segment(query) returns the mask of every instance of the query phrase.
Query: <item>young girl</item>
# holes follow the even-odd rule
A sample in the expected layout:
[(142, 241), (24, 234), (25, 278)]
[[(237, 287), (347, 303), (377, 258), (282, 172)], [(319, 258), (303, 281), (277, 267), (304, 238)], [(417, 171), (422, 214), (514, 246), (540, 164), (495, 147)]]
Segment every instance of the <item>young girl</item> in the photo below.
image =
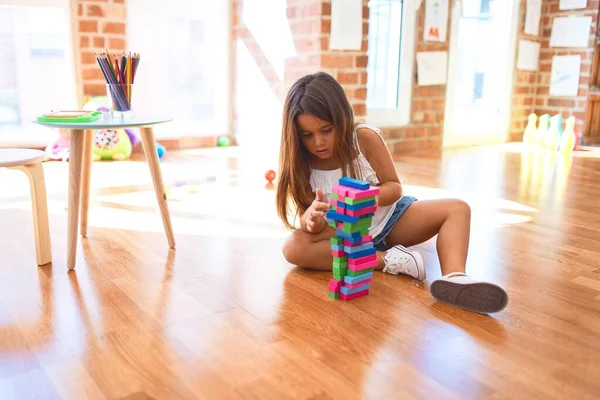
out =
[[(355, 125), (352, 108), (341, 85), (331, 75), (321, 72), (300, 78), (291, 88), (287, 96), (284, 109), (279, 167), (280, 178), (277, 189), (277, 207), (279, 216), (287, 227), (294, 231), (283, 246), (283, 253), (288, 262), (306, 268), (325, 270), (332, 269), (332, 257), (329, 239), (336, 233), (325, 221), (325, 212), (330, 209), (328, 200), (333, 186), (337, 184), (340, 177), (347, 176), (367, 181), (379, 187), (378, 206), (369, 232), (377, 249), (378, 269), (391, 274), (407, 274), (421, 281), (427, 278), (420, 253), (405, 248), (424, 242), (437, 235), (437, 249), (443, 276), (430, 284), (431, 295), (438, 300), (472, 311), (482, 313), (498, 312), (507, 305), (508, 297), (504, 289), (495, 284), (474, 281), (465, 274), (465, 270), (470, 231), (470, 208), (464, 201), (451, 199), (419, 201), (413, 197), (405, 196), (390, 153), (378, 129), (365, 125)], [(300, 230), (295, 228), (299, 219)]]

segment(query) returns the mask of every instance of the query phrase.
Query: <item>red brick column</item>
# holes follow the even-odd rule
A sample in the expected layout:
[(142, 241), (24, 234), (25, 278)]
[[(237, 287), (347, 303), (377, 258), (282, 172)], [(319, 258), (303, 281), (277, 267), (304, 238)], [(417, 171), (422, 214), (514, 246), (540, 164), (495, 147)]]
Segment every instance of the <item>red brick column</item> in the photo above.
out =
[(118, 54), (126, 49), (126, 7), (125, 0), (76, 0), (77, 10), (75, 19), (77, 32), (75, 57), (79, 67), (77, 82), (81, 83), (83, 96), (106, 95), (105, 80), (96, 61), (95, 52), (107, 51)]

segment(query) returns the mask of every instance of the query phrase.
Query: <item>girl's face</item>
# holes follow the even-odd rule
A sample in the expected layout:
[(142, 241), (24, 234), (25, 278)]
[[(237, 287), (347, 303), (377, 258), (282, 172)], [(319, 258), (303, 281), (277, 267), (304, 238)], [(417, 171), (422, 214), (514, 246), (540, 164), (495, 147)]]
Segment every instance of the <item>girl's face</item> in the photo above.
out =
[(330, 123), (320, 119), (310, 114), (300, 114), (297, 118), (297, 123), (303, 144), (310, 153), (321, 159), (332, 158), (336, 135), (335, 127)]

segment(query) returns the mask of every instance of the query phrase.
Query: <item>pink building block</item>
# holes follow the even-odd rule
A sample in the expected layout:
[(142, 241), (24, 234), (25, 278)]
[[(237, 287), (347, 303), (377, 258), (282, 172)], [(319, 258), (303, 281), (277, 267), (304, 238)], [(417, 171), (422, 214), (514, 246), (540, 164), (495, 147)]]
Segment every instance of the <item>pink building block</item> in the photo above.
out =
[(338, 228), (342, 229), (343, 227), (343, 222), (338, 222), (337, 225)]
[(332, 251), (332, 255), (335, 257), (345, 257), (346, 255), (347, 254), (343, 251)]
[(345, 214), (353, 217), (357, 217), (363, 215), (371, 213), (374, 213), (377, 209), (377, 205), (373, 206), (355, 211), (354, 211), (347, 209), (345, 210)]
[(345, 196), (349, 197), (353, 199), (359, 199), (367, 197), (371, 197), (377, 195), (379, 192), (379, 188), (371, 185), (370, 189), (366, 190), (362, 190), (351, 188), (346, 188), (347, 193)]
[(348, 260), (348, 264), (351, 265), (355, 266), (359, 266), (365, 263), (373, 261), (377, 261), (377, 257), (376, 254), (371, 254), (373, 255), (370, 255), (358, 258), (349, 258)]
[[(373, 278), (369, 278), (369, 279), (359, 282), (358, 282), (354, 284), (349, 284), (347, 283), (344, 285), (350, 289), (354, 289), (355, 288), (371, 282), (373, 281)], [(331, 286), (330, 287), (331, 289)]]
[(349, 269), (353, 271), (361, 271), (365, 269), (377, 267), (378, 262), (375, 258), (375, 260), (360, 264), (361, 265), (349, 265), (348, 268)]
[(343, 300), (350, 300), (367, 295), (368, 295), (369, 291), (368, 289), (366, 290), (348, 295), (346, 295), (342, 293), (340, 293), (340, 298)]
[(349, 189), (343, 186), (338, 185), (334, 185), (336, 186), (333, 186), (332, 191), (340, 196), (346, 197)]
[(337, 293), (339, 292), (341, 287), (344, 286), (345, 282), (343, 281), (339, 281), (335, 279), (331, 279), (329, 282), (329, 289), (333, 292)]

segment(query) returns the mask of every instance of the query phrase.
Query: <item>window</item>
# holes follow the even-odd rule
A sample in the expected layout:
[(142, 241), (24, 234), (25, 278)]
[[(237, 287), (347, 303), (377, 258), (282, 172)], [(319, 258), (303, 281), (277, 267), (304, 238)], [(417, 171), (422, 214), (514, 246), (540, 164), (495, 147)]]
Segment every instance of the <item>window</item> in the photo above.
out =
[(38, 114), (54, 109), (72, 108), (77, 106), (74, 69), (73, 65), (69, 6), (68, 1), (39, 0), (15, 1), (0, 0), (0, 142), (15, 145), (46, 145), (49, 139), (48, 129), (30, 123)]
[(208, 0), (174, 0), (167, 2), (160, 0), (128, 0), (128, 50), (140, 53), (141, 61), (135, 82), (136, 86), (133, 101), (133, 108), (145, 112), (166, 113), (174, 118), (173, 122), (155, 128), (158, 138), (225, 134), (229, 131), (230, 89), (230, 31), (229, 2)]
[(416, 17), (416, 9), (413, 1), (393, 0), (370, 0), (369, 5), (369, 40), (368, 52), (369, 60), (367, 68), (368, 75), (367, 88), (367, 100), (368, 118), (370, 122), (381, 126), (400, 125), (409, 124), (411, 93), (412, 89), (411, 85), (414, 57), (414, 37)]

